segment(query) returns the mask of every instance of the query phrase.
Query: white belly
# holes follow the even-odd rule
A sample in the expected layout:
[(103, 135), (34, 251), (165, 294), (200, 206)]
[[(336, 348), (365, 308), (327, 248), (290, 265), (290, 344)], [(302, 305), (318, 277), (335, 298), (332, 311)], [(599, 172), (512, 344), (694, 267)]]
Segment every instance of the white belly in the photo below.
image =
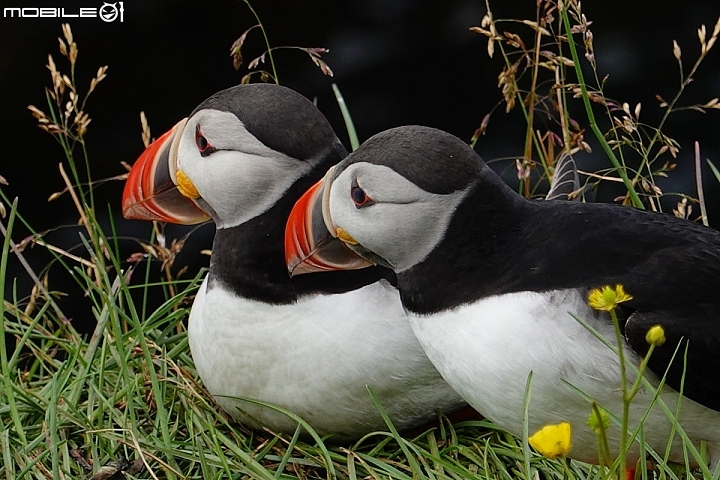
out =
[[(546, 425), (567, 421), (573, 428), (571, 457), (597, 464), (597, 437), (586, 424), (592, 407), (578, 389), (620, 419), (622, 412), (621, 383), (618, 356), (567, 312), (571, 312), (591, 325), (615, 345), (615, 336), (610, 322), (589, 309), (578, 292), (573, 290), (541, 293), (524, 292), (493, 297), (430, 317), (411, 316), (410, 323), (428, 356), (451, 386), (476, 409), (504, 429), (517, 436), (522, 436), (524, 394), (528, 377), (532, 370), (532, 378), (529, 408), (529, 435)], [(720, 440), (720, 414), (684, 398), (681, 404), (680, 423), (693, 441), (705, 440), (717, 444)], [(670, 424), (660, 407), (654, 406), (644, 425), (645, 441), (661, 453), (665, 451)], [(631, 405), (630, 426), (635, 426), (648, 409), (653, 395), (646, 390), (641, 390)], [(671, 410), (675, 410), (679, 394), (666, 387), (659, 395)], [(619, 427), (612, 422), (608, 432), (611, 450), (619, 445)], [(677, 440), (670, 458), (682, 462), (682, 449)], [(625, 348), (626, 359), (636, 366), (639, 362), (637, 355)], [(645, 375), (654, 385), (658, 379), (651, 374)], [(634, 378), (629, 366), (630, 382)]]
[(339, 438), (352, 438), (386, 427), (366, 389), (366, 385), (371, 387), (398, 429), (408, 428), (435, 417), (437, 409), (450, 412), (465, 404), (440, 376), (425, 355), (411, 330), (396, 290), (383, 281), (349, 293), (306, 297), (294, 305), (278, 306), (240, 298), (221, 288), (214, 288), (207, 292), (207, 278), (199, 290), (189, 318), (189, 341), (195, 364), (206, 387), (224, 409), (238, 420), (248, 422), (242, 411), (271, 429), (292, 433), (298, 424), (280, 413), (232, 397), (250, 398), (280, 406), (293, 412), (309, 422), (321, 435), (333, 433)]

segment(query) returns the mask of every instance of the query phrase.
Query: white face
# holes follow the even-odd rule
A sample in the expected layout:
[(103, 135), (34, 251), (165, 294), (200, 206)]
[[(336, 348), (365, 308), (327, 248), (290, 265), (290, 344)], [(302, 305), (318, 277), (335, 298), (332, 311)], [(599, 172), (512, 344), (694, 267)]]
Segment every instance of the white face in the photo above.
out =
[[(267, 147), (248, 131), (235, 114), (209, 109), (199, 111), (189, 119), (183, 131), (178, 148), (177, 167), (185, 173), (200, 195), (213, 211), (208, 213), (212, 215), (219, 229), (237, 226), (269, 210), (284, 194), (295, 181), (308, 173), (315, 166), (315, 162), (302, 162)], [(204, 157), (199, 150), (203, 143), (198, 141), (198, 131), (213, 151)]]
[[(471, 188), (443, 195), (427, 192), (388, 167), (362, 162), (349, 165), (331, 184), (329, 195), (329, 211), (333, 227), (340, 227), (363, 247), (381, 257), (398, 273), (423, 261), (441, 241), (456, 209)], [(363, 195), (356, 188), (361, 189), (369, 200), (364, 206), (357, 206), (357, 199)], [(353, 188), (356, 195), (353, 200)]]

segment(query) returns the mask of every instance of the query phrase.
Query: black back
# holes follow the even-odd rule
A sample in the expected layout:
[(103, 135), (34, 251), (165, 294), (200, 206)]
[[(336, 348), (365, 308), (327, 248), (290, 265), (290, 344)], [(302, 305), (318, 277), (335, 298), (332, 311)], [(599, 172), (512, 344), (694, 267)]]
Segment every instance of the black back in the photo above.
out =
[[(622, 323), (628, 343), (639, 355), (646, 355), (649, 346), (644, 338), (648, 329), (657, 323), (665, 329), (667, 343), (653, 352), (648, 366), (659, 377), (663, 376), (677, 348), (681, 351), (668, 370), (667, 384), (679, 391), (684, 374), (684, 392), (686, 396), (714, 410), (720, 409), (720, 232), (671, 216), (611, 205), (556, 201), (550, 202), (525, 200), (507, 187), (489, 168), (484, 167), (475, 187), (456, 212), (440, 245), (420, 264), (398, 275), (403, 302), (410, 310), (424, 314), (436, 312), (492, 295), (520, 292), (576, 288), (584, 292), (606, 285), (622, 284), (634, 298), (622, 306)], [(686, 365), (684, 360), (685, 346), (689, 343)]]

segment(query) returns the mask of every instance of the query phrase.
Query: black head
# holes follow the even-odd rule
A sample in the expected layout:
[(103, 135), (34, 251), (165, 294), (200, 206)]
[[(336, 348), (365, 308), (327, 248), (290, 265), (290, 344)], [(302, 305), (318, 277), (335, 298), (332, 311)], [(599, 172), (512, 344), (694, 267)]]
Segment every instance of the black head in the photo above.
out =
[(344, 149), (340, 143), (328, 121), (312, 102), (292, 89), (274, 84), (248, 84), (234, 86), (216, 93), (204, 101), (190, 114), (190, 118), (202, 110), (214, 110), (233, 113), (242, 123), (246, 130), (271, 149), (299, 160), (305, 160), (317, 158), (325, 153), (331, 147)]
[(428, 193), (445, 194), (467, 189), (470, 184), (476, 181), (485, 165), (478, 155), (459, 138), (444, 131), (429, 127), (419, 126), (404, 126), (387, 130), (372, 137), (363, 144), (361, 149), (351, 155), (338, 166), (337, 170), (341, 170), (352, 164), (362, 162), (389, 167)]

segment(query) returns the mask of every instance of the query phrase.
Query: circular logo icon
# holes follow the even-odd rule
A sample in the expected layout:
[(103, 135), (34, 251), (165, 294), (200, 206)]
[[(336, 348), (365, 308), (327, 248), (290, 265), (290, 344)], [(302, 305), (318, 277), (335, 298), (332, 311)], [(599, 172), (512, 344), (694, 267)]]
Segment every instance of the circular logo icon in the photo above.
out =
[(115, 3), (111, 4), (105, 2), (99, 10), (100, 17), (103, 21), (107, 22), (111, 22), (117, 19), (119, 13)]

